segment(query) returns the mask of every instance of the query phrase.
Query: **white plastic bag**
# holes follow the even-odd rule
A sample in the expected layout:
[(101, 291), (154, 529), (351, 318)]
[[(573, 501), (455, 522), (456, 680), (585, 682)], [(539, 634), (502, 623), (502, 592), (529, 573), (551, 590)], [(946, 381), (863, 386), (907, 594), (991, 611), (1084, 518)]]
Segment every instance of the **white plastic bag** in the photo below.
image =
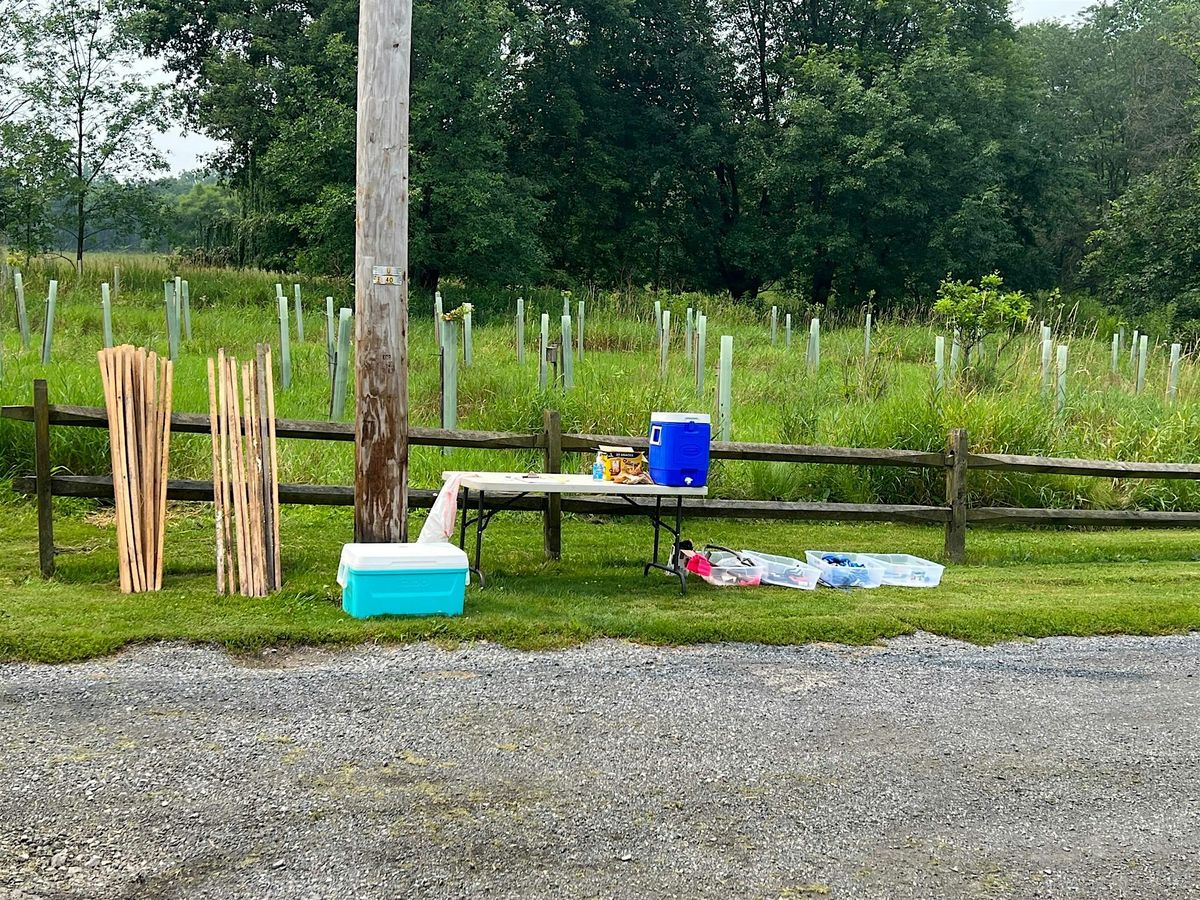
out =
[(458, 499), (462, 479), (465, 473), (449, 473), (435, 501), (417, 539), (417, 543), (426, 543), (449, 542), (455, 530)]

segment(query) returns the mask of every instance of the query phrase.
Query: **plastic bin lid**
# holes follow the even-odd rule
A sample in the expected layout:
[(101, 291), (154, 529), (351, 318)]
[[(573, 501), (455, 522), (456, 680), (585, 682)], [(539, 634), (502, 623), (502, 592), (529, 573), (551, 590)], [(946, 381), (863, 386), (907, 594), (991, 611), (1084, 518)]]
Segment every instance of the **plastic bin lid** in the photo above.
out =
[(351, 543), (343, 546), (340, 566), (360, 572), (367, 571), (413, 569), (459, 569), (467, 567), (467, 557), (464, 551), (450, 543)]
[(680, 412), (653, 412), (651, 416), (651, 424), (660, 424), (691, 423), (704, 424), (711, 424), (711, 416), (707, 414)]

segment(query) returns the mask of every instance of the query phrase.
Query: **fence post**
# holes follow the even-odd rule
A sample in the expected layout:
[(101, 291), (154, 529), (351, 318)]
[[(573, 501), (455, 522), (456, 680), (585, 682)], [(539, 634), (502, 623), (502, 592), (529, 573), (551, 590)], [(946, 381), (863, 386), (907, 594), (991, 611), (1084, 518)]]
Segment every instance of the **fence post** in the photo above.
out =
[[(561, 557), (561, 494), (547, 494), (544, 516), (544, 551), (547, 559), (556, 560)], [(559, 411), (547, 408), (544, 412), (545, 473), (556, 474), (561, 471), (562, 437), (561, 432), (561, 420)]]
[(777, 341), (778, 323), (778, 306), (772, 306), (770, 316), (770, 341), (773, 347)]
[(956, 428), (951, 431), (948, 438), (946, 456), (946, 503), (950, 511), (946, 529), (944, 554), (948, 562), (959, 563), (965, 561), (965, 551), (967, 515), (968, 435), (966, 429)]
[(55, 569), (53, 531), (50, 450), (48, 386), (46, 379), (36, 379), (34, 383), (34, 441), (39, 560), (41, 574), (46, 578), (53, 577)]
[(871, 344), (872, 320), (872, 312), (867, 312), (865, 317), (864, 338), (864, 360), (868, 360), (870, 356)]
[(785, 349), (790, 350), (792, 335), (792, 317), (790, 313), (786, 313), (785, 316), (785, 325), (784, 329), (785, 337)]

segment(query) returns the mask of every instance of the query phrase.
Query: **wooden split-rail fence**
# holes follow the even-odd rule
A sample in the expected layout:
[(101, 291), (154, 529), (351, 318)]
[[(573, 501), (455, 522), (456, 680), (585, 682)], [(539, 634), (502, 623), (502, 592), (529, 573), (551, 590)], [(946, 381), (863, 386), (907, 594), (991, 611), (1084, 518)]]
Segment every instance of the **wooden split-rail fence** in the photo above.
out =
[[(1200, 512), (994, 507), (973, 507), (968, 504), (968, 477), (971, 470), (1142, 479), (1200, 479), (1200, 465), (1077, 459), (970, 452), (966, 430), (953, 429), (943, 451), (828, 447), (716, 441), (710, 449), (714, 459), (810, 464), (916, 468), (943, 472), (945, 481), (945, 502), (940, 505), (739, 500), (688, 498), (683, 503), (689, 517), (791, 520), (862, 521), (939, 525), (945, 527), (945, 559), (951, 562), (964, 561), (968, 526), (1029, 525), (1093, 527), (1200, 527)], [(0, 406), (0, 417), (33, 423), (35, 475), (13, 478), (14, 491), (37, 496), (40, 571), (48, 577), (54, 572), (52, 496), (113, 499), (112, 477), (54, 474), (50, 446), (50, 427), (108, 428), (104, 408), (50, 404), (45, 380), (35, 381), (32, 406)], [(542, 453), (544, 472), (561, 472), (563, 454), (593, 454), (600, 443), (646, 448), (647, 437), (563, 433), (558, 411), (546, 410), (543, 430), (532, 434), (411, 427), (410, 445)], [(620, 499), (551, 496), (493, 500), (497, 507), (542, 513), (546, 557), (558, 558), (561, 552), (561, 519), (563, 512), (612, 516), (642, 514)], [(279, 484), (280, 504), (354, 505), (354, 490), (350, 485)], [(278, 419), (276, 438), (353, 442), (354, 424)], [(212, 502), (213, 482), (206, 480), (169, 480), (167, 498), (176, 501)], [(172, 413), (172, 432), (210, 434), (210, 420), (206, 414)], [(413, 489), (409, 493), (411, 508), (429, 508), (437, 492)]]

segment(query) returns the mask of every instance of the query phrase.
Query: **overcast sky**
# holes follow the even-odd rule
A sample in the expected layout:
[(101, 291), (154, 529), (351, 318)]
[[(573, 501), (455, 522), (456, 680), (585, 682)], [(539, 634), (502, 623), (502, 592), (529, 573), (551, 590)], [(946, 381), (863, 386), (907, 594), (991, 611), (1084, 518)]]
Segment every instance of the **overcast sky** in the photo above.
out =
[[(211, 153), (216, 146), (214, 142), (202, 135), (190, 134), (186, 135), (177, 127), (162, 136), (162, 145), (173, 173), (178, 173), (201, 166), (205, 155)], [(1013, 12), (1019, 23), (1052, 18), (1069, 18), (1089, 4), (1093, 0), (1013, 0)]]

